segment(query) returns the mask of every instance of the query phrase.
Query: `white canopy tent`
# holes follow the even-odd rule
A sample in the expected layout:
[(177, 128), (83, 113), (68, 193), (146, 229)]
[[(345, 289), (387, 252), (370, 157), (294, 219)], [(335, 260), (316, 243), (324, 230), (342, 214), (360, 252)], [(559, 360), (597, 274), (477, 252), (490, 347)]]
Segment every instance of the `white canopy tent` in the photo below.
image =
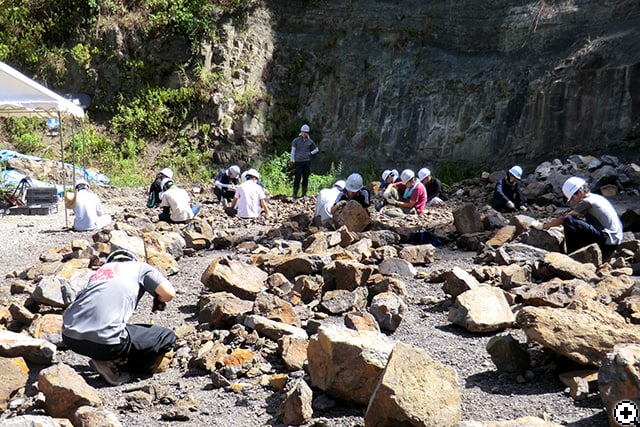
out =
[[(84, 120), (84, 111), (82, 107), (52, 91), (27, 77), (5, 63), (0, 62), (0, 117), (30, 117), (55, 118), (62, 124), (62, 118), (67, 117)], [(66, 188), (66, 175), (64, 171), (64, 147), (62, 127), (60, 124), (60, 142), (63, 188)], [(68, 227), (66, 210), (65, 208), (65, 222)]]

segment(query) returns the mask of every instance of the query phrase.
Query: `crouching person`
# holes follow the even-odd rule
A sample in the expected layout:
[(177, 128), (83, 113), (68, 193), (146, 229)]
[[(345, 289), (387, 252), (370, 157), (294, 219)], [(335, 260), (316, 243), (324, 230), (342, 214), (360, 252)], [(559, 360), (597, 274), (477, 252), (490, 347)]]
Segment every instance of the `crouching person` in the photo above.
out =
[(127, 323), (143, 295), (147, 293), (153, 296), (153, 311), (163, 310), (165, 306), (175, 295), (175, 290), (169, 281), (156, 269), (147, 263), (139, 262), (134, 254), (126, 250), (119, 249), (112, 252), (107, 258), (105, 264), (91, 276), (87, 285), (78, 295), (75, 301), (67, 307), (63, 314), (62, 338), (67, 347), (75, 352), (91, 358), (91, 366), (111, 385), (119, 385), (130, 380), (129, 372), (153, 373), (157, 370), (166, 354), (174, 348), (176, 339), (174, 332), (170, 329), (158, 326)]

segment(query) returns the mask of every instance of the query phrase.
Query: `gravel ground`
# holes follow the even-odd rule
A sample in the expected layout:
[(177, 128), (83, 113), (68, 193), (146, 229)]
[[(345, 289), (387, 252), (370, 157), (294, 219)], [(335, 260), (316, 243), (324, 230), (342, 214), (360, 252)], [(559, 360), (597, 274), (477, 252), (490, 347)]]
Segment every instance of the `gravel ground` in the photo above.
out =
[[(600, 427), (608, 424), (598, 394), (579, 402), (574, 402), (557, 378), (553, 357), (542, 357), (540, 364), (533, 369), (533, 378), (519, 383), (513, 376), (498, 373), (484, 347), (492, 335), (471, 334), (450, 324), (447, 319), (449, 301), (445, 300), (440, 284), (415, 280), (407, 282), (409, 311), (399, 328), (391, 335), (393, 339), (424, 348), (436, 359), (456, 369), (459, 375), (463, 420), (506, 420), (526, 416), (537, 416), (567, 426)], [(239, 392), (212, 388), (209, 376), (194, 375), (177, 367), (171, 367), (165, 372), (150, 378), (136, 378), (135, 382), (117, 387), (108, 387), (88, 366), (86, 358), (67, 351), (61, 351), (58, 359), (72, 366), (85, 377), (88, 383), (97, 388), (107, 407), (117, 414), (123, 426), (173, 425), (181, 426), (278, 426), (277, 411), (284, 393), (257, 384), (251, 379), (242, 379), (248, 386)], [(22, 271), (36, 262), (40, 254), (49, 248), (66, 244), (77, 238), (91, 239), (92, 232), (79, 233), (65, 230), (65, 224), (72, 224), (72, 216), (66, 219), (62, 205), (59, 213), (43, 216), (4, 216), (0, 221), (0, 275), (3, 289), (8, 289), (11, 279), (4, 278), (9, 273)], [(133, 320), (175, 327), (186, 324), (198, 324), (194, 317), (197, 302), (203, 287), (199, 280), (202, 273), (209, 263), (223, 252), (206, 250), (180, 260), (181, 272), (169, 278), (179, 292), (176, 299), (169, 304), (166, 311), (151, 316), (149, 299), (143, 299)], [(340, 427), (364, 426), (363, 417), (366, 408), (333, 399), (314, 388), (314, 419), (309, 425)], [(187, 421), (161, 421), (162, 415), (171, 410), (171, 405), (159, 403), (141, 410), (127, 408), (126, 397), (132, 388), (147, 385), (164, 388), (175, 400), (192, 402), (193, 409)], [(470, 265), (474, 254), (451, 249), (438, 249), (434, 264), (418, 269), (426, 272), (449, 269), (456, 265), (465, 268)], [(117, 217), (134, 203), (143, 204), (139, 191), (100, 193), (108, 211)], [(218, 206), (207, 205), (205, 200), (203, 215), (211, 214)], [(284, 202), (274, 201), (270, 203), (279, 210), (286, 209)], [(225, 228), (242, 225), (221, 219)], [(258, 231), (245, 228), (241, 232)], [(510, 331), (521, 337), (520, 331)], [(305, 375), (299, 371), (294, 376)]]

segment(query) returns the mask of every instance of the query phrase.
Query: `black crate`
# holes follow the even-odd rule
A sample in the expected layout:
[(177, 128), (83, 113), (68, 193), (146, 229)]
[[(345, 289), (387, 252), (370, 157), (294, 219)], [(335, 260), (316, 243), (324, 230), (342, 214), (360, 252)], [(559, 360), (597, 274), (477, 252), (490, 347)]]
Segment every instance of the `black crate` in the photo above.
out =
[(8, 214), (11, 215), (29, 215), (30, 211), (29, 206), (13, 206), (8, 209)]
[(38, 205), (57, 204), (58, 200), (57, 189), (56, 187), (33, 187), (27, 189), (26, 197), (26, 201), (28, 205)]
[(44, 215), (53, 214), (58, 212), (58, 204), (43, 204), (41, 205), (29, 205), (29, 215)]

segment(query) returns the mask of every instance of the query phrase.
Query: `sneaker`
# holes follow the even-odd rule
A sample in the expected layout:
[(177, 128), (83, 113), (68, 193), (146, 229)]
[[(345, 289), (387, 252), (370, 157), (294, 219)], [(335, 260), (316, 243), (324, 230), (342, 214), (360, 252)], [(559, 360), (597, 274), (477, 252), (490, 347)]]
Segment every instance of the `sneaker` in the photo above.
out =
[(101, 360), (91, 359), (90, 364), (93, 368), (96, 371), (111, 385), (117, 386), (129, 381), (131, 376), (127, 373), (120, 373), (114, 361), (106, 360)]

